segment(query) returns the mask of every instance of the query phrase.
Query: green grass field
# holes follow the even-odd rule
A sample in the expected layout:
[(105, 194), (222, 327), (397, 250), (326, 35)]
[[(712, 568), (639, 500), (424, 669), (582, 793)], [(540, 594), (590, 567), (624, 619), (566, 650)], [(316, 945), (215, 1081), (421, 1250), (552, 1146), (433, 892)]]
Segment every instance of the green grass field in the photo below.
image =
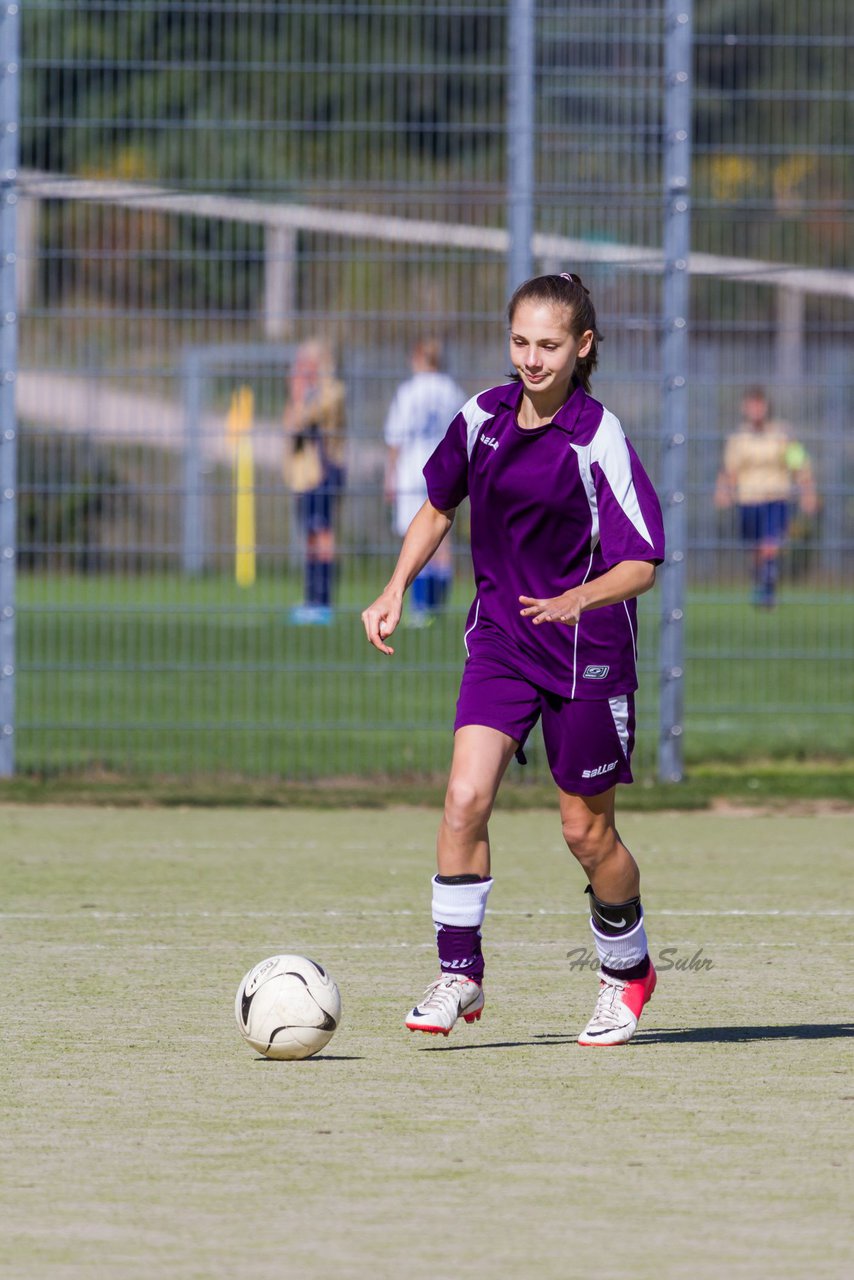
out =
[[(421, 777), (444, 772), (450, 753), (450, 728), (464, 653), (462, 639), (469, 589), (459, 581), (452, 611), (427, 632), (399, 631), (391, 661), (369, 650), (359, 623), (359, 611), (376, 593), (390, 564), (369, 569), (361, 562), (346, 567), (336, 625), (326, 629), (288, 627), (287, 606), (300, 598), (298, 578), (264, 578), (249, 592), (222, 578), (23, 575), (19, 592), (17, 761), (21, 772), (98, 771), (140, 776), (226, 774), (250, 778)], [(752, 609), (745, 590), (693, 592), (686, 610), (685, 756), (688, 764), (766, 759), (843, 761), (854, 756), (854, 650), (854, 598), (789, 586), (773, 614)], [(655, 770), (658, 728), (657, 594), (642, 599), (641, 678), (636, 773), (649, 778)], [(543, 755), (534, 739), (528, 781), (547, 776)]]
[[(2, 1087), (4, 1144), (0, 1270), (3, 1280), (192, 1280), (335, 1280), (491, 1278), (495, 1280), (681, 1280), (842, 1278), (850, 1264), (847, 1121), (853, 1101), (850, 1073), (851, 912), (844, 899), (854, 841), (850, 815), (626, 815), (620, 828), (642, 863), (649, 932), (661, 982), (633, 1043), (620, 1050), (580, 1050), (573, 1041), (593, 1005), (595, 973), (573, 965), (570, 953), (589, 946), (581, 877), (563, 848), (555, 813), (497, 813), (492, 826), (496, 882), (486, 923), (487, 1005), (482, 1022), (443, 1039), (406, 1034), (402, 1014), (435, 972), (428, 899), (436, 814), (414, 808), (374, 812), (135, 810), (4, 806), (2, 947), (6, 986)], [(240, 977), (254, 962), (277, 951), (305, 952), (326, 964), (342, 988), (344, 1019), (326, 1052), (301, 1064), (257, 1059), (238, 1036), (231, 1006)]]

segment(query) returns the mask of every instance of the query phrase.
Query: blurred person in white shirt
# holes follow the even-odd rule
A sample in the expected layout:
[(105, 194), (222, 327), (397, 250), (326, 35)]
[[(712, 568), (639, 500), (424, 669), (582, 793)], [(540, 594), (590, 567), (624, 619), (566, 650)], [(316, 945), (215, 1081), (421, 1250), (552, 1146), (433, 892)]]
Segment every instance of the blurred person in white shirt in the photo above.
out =
[[(428, 495), (422, 469), (467, 397), (450, 376), (442, 370), (442, 350), (440, 341), (425, 337), (416, 343), (410, 354), (412, 376), (398, 387), (386, 417), (384, 437), (387, 446), (386, 497), (393, 505), (394, 531), (402, 538)], [(409, 624), (417, 627), (429, 625), (445, 603), (450, 592), (453, 575), (451, 538), (447, 536), (433, 558), (412, 583)]]

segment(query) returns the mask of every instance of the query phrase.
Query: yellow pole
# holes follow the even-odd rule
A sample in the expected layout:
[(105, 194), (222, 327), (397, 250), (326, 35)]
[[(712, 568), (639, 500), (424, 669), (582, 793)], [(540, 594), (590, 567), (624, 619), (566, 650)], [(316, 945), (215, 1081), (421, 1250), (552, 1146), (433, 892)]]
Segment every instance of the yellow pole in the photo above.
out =
[(233, 394), (227, 422), (228, 433), (235, 439), (235, 578), (238, 585), (245, 588), (253, 585), (256, 579), (256, 537), (254, 457), (251, 433), (254, 411), (254, 397), (251, 388), (243, 385)]

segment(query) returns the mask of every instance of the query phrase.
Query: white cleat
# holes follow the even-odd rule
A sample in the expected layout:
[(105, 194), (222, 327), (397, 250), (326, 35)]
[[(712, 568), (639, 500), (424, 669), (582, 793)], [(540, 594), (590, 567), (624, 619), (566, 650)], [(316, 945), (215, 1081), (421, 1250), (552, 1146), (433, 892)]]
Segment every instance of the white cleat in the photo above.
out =
[(634, 1035), (644, 1006), (650, 1000), (656, 985), (656, 973), (651, 963), (647, 974), (643, 979), (622, 980), (600, 971), (600, 989), (592, 1018), (578, 1039), (579, 1045), (608, 1047), (626, 1044)]
[(484, 995), (481, 985), (468, 978), (448, 973), (442, 975), (428, 987), (418, 1004), (406, 1017), (405, 1024), (408, 1029), (433, 1034), (442, 1034), (447, 1037), (457, 1020), (462, 1017), (465, 1022), (472, 1023), (480, 1019), (484, 1004)]

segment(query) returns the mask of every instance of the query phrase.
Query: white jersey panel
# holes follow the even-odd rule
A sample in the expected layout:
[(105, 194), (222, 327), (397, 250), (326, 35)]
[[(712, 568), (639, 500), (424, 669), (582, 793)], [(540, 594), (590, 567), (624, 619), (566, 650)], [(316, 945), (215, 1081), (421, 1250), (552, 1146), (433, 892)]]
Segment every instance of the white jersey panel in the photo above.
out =
[(466, 402), (461, 411), (466, 421), (467, 427), (467, 455), (471, 458), (479, 433), (481, 426), (495, 416), (494, 410), (485, 410), (479, 405), (477, 395)]
[(589, 446), (589, 467), (598, 464), (608, 481), (610, 489), (627, 518), (643, 539), (653, 546), (653, 541), (642, 512), (635, 487), (631, 464), (625, 437), (620, 422), (613, 413), (605, 409), (598, 429)]
[(598, 504), (592, 472), (591, 459), (591, 444), (584, 446), (577, 445), (573, 443), (572, 448), (577, 455), (579, 472), (584, 488), (590, 510), (591, 528), (590, 542), (591, 556), (599, 541), (599, 525)]
[(624, 694), (609, 699), (610, 708), (623, 753), (627, 761), (629, 760), (628, 696)]

